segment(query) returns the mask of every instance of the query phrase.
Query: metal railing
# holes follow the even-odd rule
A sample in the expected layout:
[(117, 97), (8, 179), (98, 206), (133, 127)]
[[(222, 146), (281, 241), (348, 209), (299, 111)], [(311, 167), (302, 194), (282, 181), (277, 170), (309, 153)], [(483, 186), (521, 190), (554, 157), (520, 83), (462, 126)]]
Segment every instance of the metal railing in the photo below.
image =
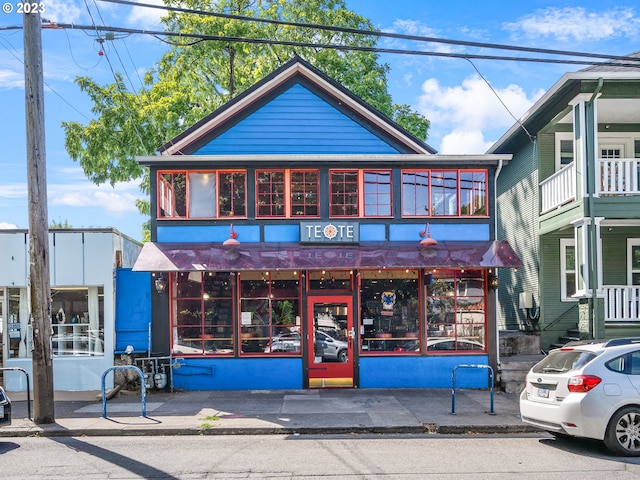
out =
[(30, 385), (29, 376), (28, 372), (24, 369), (19, 367), (2, 367), (0, 370), (3, 371), (20, 371), (24, 373), (26, 377), (26, 381), (27, 403), (28, 419), (32, 421), (31, 410), (31, 404)]
[(490, 365), (476, 364), (461, 364), (453, 368), (452, 379), (452, 395), (451, 414), (455, 416), (455, 401), (456, 379), (456, 373), (457, 369), (462, 368), (488, 369), (490, 378), (489, 380), (490, 386), (490, 415), (495, 415), (494, 408), (494, 374), (493, 369)]
[(114, 366), (109, 368), (104, 372), (102, 376), (101, 387), (102, 399), (103, 413), (102, 417), (107, 419), (107, 404), (105, 382), (106, 376), (110, 371), (119, 370), (133, 370), (137, 372), (140, 377), (141, 389), (141, 403), (142, 411), (141, 416), (146, 418), (146, 392), (145, 381), (143, 373), (138, 367), (131, 365), (123, 365), (119, 366)]

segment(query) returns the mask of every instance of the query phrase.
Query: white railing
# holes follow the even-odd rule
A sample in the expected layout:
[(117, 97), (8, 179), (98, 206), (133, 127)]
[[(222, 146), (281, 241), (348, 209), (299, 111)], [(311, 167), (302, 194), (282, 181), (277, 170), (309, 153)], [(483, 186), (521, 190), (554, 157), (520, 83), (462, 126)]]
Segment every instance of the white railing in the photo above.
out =
[(571, 163), (540, 183), (541, 191), (541, 213), (545, 213), (571, 201), (575, 200), (576, 184), (576, 177), (575, 164)]
[(628, 158), (622, 159), (599, 159), (600, 185), (599, 195), (636, 195), (640, 194), (639, 179), (640, 181), (640, 159)]
[(640, 322), (640, 286), (607, 286), (602, 288), (605, 294), (604, 309), (605, 322), (610, 322), (631, 321)]

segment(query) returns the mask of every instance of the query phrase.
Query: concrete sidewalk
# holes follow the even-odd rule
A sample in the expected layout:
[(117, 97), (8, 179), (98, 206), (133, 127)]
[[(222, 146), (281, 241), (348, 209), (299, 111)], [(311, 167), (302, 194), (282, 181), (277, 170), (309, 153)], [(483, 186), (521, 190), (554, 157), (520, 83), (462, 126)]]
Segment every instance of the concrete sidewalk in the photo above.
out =
[(494, 414), (490, 414), (491, 400), (490, 390), (455, 390), (455, 414), (452, 414), (452, 391), (448, 389), (328, 389), (324, 390), (252, 391), (195, 391), (167, 393), (151, 391), (146, 394), (146, 416), (142, 416), (142, 401), (139, 393), (120, 394), (106, 403), (107, 417), (103, 418), (103, 404), (99, 392), (55, 392), (55, 424), (37, 425), (27, 418), (26, 394), (10, 393), (13, 407), (12, 425), (0, 428), (0, 437), (37, 436), (83, 436), (240, 434), (399, 433), (519, 433), (536, 431), (522, 423), (519, 416), (518, 395), (495, 391), (493, 407)]

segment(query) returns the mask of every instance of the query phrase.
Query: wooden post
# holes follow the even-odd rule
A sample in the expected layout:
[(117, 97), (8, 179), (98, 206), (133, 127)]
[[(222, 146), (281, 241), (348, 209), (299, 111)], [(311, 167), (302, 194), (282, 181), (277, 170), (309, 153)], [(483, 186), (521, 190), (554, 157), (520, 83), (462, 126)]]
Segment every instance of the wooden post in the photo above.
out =
[(32, 360), (34, 401), (34, 423), (39, 424), (55, 423), (54, 407), (53, 368), (51, 350), (51, 312), (50, 289), (46, 168), (44, 124), (44, 107), (41, 20), (39, 12), (23, 15), (24, 29), (24, 49), (27, 159), (29, 224), (29, 267), (30, 308), (33, 336)]

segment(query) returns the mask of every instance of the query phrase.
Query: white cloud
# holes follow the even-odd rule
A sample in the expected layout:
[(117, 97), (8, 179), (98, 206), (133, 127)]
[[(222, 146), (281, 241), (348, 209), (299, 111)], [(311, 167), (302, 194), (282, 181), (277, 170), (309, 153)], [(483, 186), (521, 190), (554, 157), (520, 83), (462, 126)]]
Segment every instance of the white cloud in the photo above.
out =
[(632, 8), (616, 8), (602, 12), (589, 11), (581, 7), (562, 8), (550, 7), (523, 17), (515, 22), (505, 23), (503, 27), (517, 37), (523, 36), (531, 38), (538, 38), (551, 37), (559, 40), (590, 41), (595, 41), (618, 37), (624, 37), (637, 38), (640, 25), (640, 17), (636, 16)]
[(81, 5), (78, 1), (60, 0), (47, 0), (45, 3), (45, 11), (41, 18), (60, 23), (78, 23), (85, 13), (85, 8), (80, 6)]
[(16, 199), (17, 198), (27, 198), (27, 183), (15, 183), (13, 184), (5, 184), (1, 185), (0, 192), (0, 198)]
[(0, 222), (0, 230), (5, 229), (16, 229), (19, 227), (16, 225), (11, 223), (5, 222)]
[(477, 154), (484, 153), (492, 142), (486, 138), (497, 137), (516, 121), (513, 117), (519, 118), (543, 92), (539, 90), (529, 98), (522, 88), (517, 85), (512, 84), (502, 88), (494, 88), (497, 94), (510, 111), (505, 108), (488, 85), (479, 77), (475, 75), (465, 79), (461, 85), (450, 87), (440, 85), (437, 79), (431, 78), (422, 84), (422, 94), (418, 100), (418, 110), (430, 120), (431, 124), (429, 140), (435, 138), (441, 142), (439, 154)]
[[(161, 24), (160, 19), (167, 14), (167, 11), (163, 9), (143, 7), (133, 7), (133, 8), (126, 21), (137, 28), (146, 29), (157, 29)], [(158, 5), (164, 5), (163, 0), (148, 0), (144, 3)]]

